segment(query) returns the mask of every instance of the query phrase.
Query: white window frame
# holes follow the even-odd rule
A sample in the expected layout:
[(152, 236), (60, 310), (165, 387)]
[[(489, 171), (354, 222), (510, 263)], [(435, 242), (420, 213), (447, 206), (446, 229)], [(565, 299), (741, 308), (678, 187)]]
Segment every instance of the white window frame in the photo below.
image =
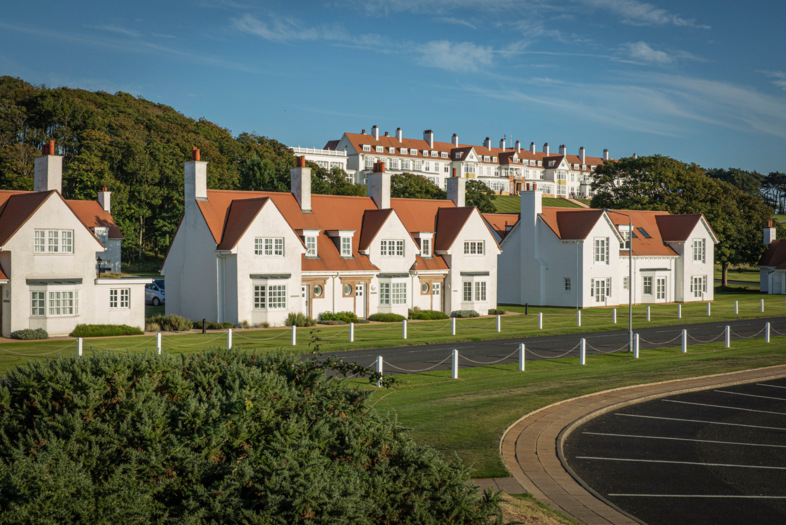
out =
[(261, 283), (253, 285), (253, 310), (257, 311), (270, 310), (285, 310), (287, 307), (287, 284), (277, 284)]
[(707, 276), (706, 275), (702, 276), (692, 276), (691, 281), (690, 287), (690, 291), (693, 295), (694, 298), (702, 298), (707, 292)]
[(306, 253), (306, 257), (318, 257), (317, 241), (317, 237), (311, 235), (305, 237)]
[(254, 252), (255, 256), (274, 257), (284, 257), (284, 241), (283, 237), (255, 237)]
[(34, 254), (59, 254), (70, 255), (74, 253), (74, 231), (62, 229), (36, 229), (34, 235)]
[(68, 317), (79, 315), (78, 300), (78, 290), (70, 289), (61, 289), (59, 290), (47, 290), (47, 317)]
[(352, 238), (348, 236), (340, 236), (340, 251), (341, 257), (352, 257)]
[(380, 252), (382, 256), (391, 257), (404, 257), (404, 240), (400, 239), (385, 239), (381, 240), (380, 247)]
[(706, 239), (694, 239), (692, 244), (693, 248), (693, 262), (698, 263), (706, 263)]
[(392, 305), (402, 305), (407, 304), (407, 283), (399, 281), (385, 281), (380, 283), (380, 300), (379, 304), (387, 306)]
[(666, 277), (657, 277), (656, 280), (656, 299), (662, 300), (666, 300)]
[(112, 288), (109, 292), (109, 309), (130, 309), (130, 288)]
[(595, 298), (595, 303), (604, 303), (607, 298), (611, 296), (611, 277), (606, 277), (608, 278), (592, 279), (590, 288), (591, 296)]
[(428, 258), (432, 256), (431, 247), (431, 238), (421, 238), (421, 257)]
[(362, 145), (362, 150), (365, 152), (370, 152), (371, 150), (371, 146), (369, 145), (364, 145), (366, 144)]
[(609, 237), (595, 237), (593, 245), (593, 259), (595, 263), (609, 264)]
[(653, 276), (642, 276), (642, 293), (645, 295), (653, 295)]
[(36, 317), (46, 317), (46, 309), (47, 305), (46, 296), (46, 292), (41, 290), (32, 290), (31, 293), (31, 316)]
[(485, 254), (485, 241), (481, 240), (472, 240), (468, 241), (464, 241), (464, 255), (479, 255), (481, 256)]

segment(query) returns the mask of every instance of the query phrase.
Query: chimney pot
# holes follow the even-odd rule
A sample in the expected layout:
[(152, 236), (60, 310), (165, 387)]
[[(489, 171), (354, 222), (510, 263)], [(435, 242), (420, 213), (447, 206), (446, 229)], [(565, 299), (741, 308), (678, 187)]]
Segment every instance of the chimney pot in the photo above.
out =
[(200, 161), (200, 150), (196, 147), (194, 146), (192, 149), (192, 160), (195, 161)]
[(378, 140), (379, 136), (379, 129), (377, 125), (373, 125), (375, 126), (372, 126), (372, 135), (374, 136), (375, 140)]
[(389, 133), (387, 130), (384, 134), (385, 137), (389, 137)]
[(396, 131), (396, 136), (398, 140), (399, 144), (400, 143), (403, 141), (403, 136), (401, 128), (399, 126)]
[(521, 147), (520, 142), (518, 139), (515, 144), (515, 148), (517, 152), (519, 152), (521, 151)]
[(452, 142), (454, 146), (454, 147), (458, 147), (459, 143), (458, 138), (458, 136), (455, 132), (452, 137)]
[(608, 161), (609, 159), (609, 152), (608, 148), (607, 148), (603, 150), (603, 159), (604, 161)]
[(545, 142), (543, 148), (543, 152), (545, 155), (549, 155), (549, 146), (548, 142)]
[(50, 191), (55, 190), (62, 193), (62, 161), (63, 157), (55, 154), (55, 141), (51, 140), (42, 146), (42, 156), (35, 159), (34, 164), (34, 191)]
[(364, 129), (362, 129), (361, 132), (361, 134), (365, 135), (366, 134), (366, 130)]
[(296, 167), (303, 168), (307, 167), (306, 166), (306, 161), (305, 156), (297, 156), (296, 159)]

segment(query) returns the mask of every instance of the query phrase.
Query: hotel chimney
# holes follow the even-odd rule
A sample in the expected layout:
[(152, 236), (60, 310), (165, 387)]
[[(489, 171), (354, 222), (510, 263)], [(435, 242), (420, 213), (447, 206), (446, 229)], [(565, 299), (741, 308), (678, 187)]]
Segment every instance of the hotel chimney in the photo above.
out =
[(104, 186), (102, 190), (98, 192), (97, 200), (99, 204), (106, 213), (111, 213), (111, 192), (107, 190)]
[(34, 191), (48, 191), (55, 190), (62, 194), (62, 171), (63, 157), (55, 154), (55, 140), (51, 140), (42, 147), (42, 156), (35, 159), (34, 164)]
[(579, 148), (579, 156), (580, 162), (582, 165), (586, 165), (585, 149), (583, 146)]
[(375, 140), (378, 140), (379, 138), (379, 129), (377, 125), (373, 125), (372, 128), (372, 135), (374, 136)]
[(603, 161), (608, 161), (609, 159), (609, 151), (607, 148), (603, 150), (603, 155), (602, 157)]
[(296, 166), (291, 169), (291, 192), (300, 206), (302, 212), (311, 212), (311, 168), (306, 167), (306, 160), (304, 156), (298, 156), (296, 159)]
[(403, 141), (403, 133), (401, 128), (399, 126), (396, 131), (396, 137), (399, 143), (402, 143)]
[(194, 146), (192, 149), (192, 160), (184, 163), (184, 172), (185, 176), (184, 189), (185, 203), (186, 209), (196, 205), (196, 200), (207, 200), (206, 190), (207, 168), (207, 162), (200, 160), (200, 150)]
[(430, 148), (434, 148), (434, 134), (433, 130), (425, 130), (424, 133), (424, 139), (428, 144)]
[(549, 146), (548, 142), (545, 142), (543, 148), (543, 152), (547, 157), (549, 154)]
[(466, 179), (457, 177), (451, 177), (446, 180), (447, 197), (458, 207), (465, 207), (465, 191)]
[(560, 155), (567, 155), (567, 150), (566, 145), (563, 144), (559, 146), (559, 151)]
[(773, 221), (768, 221), (767, 226), (763, 230), (763, 243), (766, 245), (770, 245), (776, 238), (776, 229), (773, 225)]
[(458, 147), (459, 143), (458, 136), (455, 132), (452, 137), (452, 143), (454, 147)]
[(506, 142), (505, 138), (501, 139), (500, 140), (500, 146), (499, 146), (501, 150), (505, 151), (506, 147)]
[(390, 174), (385, 172), (385, 167), (384, 162), (378, 161), (373, 165), (373, 173), (369, 174), (367, 178), (367, 195), (372, 198), (379, 209), (390, 209)]
[(530, 153), (534, 155), (536, 152), (536, 146), (534, 142), (531, 142), (530, 147)]

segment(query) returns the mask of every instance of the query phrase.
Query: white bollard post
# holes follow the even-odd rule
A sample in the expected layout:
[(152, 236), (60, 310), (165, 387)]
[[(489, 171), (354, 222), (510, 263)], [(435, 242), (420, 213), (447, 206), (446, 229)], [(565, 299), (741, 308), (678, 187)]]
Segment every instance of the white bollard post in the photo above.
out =
[(682, 333), (682, 353), (687, 353), (687, 330), (683, 328)]
[(161, 355), (162, 351), (162, 335), (160, 332), (156, 334), (156, 344), (157, 354)]
[(457, 318), (453, 317), (451, 319), (451, 335), (456, 335), (456, 319)]
[(232, 330), (231, 328), (227, 330), (227, 349), (231, 349), (232, 347)]
[(539, 330), (543, 328), (543, 314), (544, 313), (540, 312), (538, 314), (538, 328)]
[(731, 334), (729, 325), (727, 325), (725, 329), (725, 348), (730, 348)]
[(294, 346), (296, 345), (297, 332), (297, 328), (296, 325), (292, 325), (291, 328), (291, 345)]
[(454, 348), (452, 355), (452, 378), (457, 380), (458, 376), (458, 350)]
[(501, 332), (501, 316), (499, 315), (497, 315), (496, 320), (496, 330), (497, 332)]
[(738, 315), (739, 311), (738, 305), (738, 301), (736, 299), (735, 302), (735, 315)]
[(613, 310), (613, 324), (616, 324), (617, 322), (617, 310), (615, 307)]
[(682, 305), (680, 304), (678, 304), (678, 318), (682, 318)]
[(82, 357), (83, 353), (83, 339), (80, 337), (77, 342), (77, 351), (78, 357)]
[(519, 371), (521, 372), (525, 371), (525, 345), (522, 343), (520, 343), (519, 348)]
[(585, 365), (586, 363), (586, 341), (583, 337), (580, 341), (580, 365)]
[(708, 301), (707, 306), (707, 316), (711, 316), (711, 305)]
[(770, 343), (770, 335), (771, 327), (770, 322), (767, 322), (765, 326), (765, 343)]
[(580, 327), (581, 327), (581, 310), (577, 310), (577, 326)]
[(765, 300), (761, 299), (760, 308), (760, 310), (763, 314), (764, 310), (764, 301)]
[(649, 322), (651, 319), (651, 308), (652, 307), (648, 306), (646, 308), (646, 320)]
[(350, 321), (349, 341), (352, 342), (354, 342), (354, 323)]
[(407, 339), (407, 321), (405, 318), (402, 323), (402, 335), (403, 339)]
[(377, 387), (381, 387), (381, 377), (383, 373), (383, 357), (378, 355), (377, 359), (376, 368), (376, 372), (380, 374), (380, 378), (377, 381), (376, 385)]
[(634, 358), (636, 359), (640, 358), (639, 357), (640, 342), (639, 333), (635, 333), (634, 336)]

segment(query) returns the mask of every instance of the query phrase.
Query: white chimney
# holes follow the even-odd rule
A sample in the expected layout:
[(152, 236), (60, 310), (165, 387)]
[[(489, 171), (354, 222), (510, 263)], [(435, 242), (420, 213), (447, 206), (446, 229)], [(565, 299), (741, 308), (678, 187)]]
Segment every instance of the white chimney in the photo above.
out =
[(452, 137), (452, 142), (454, 146), (454, 147), (458, 147), (459, 143), (458, 138), (458, 136), (455, 132)]
[(396, 137), (399, 143), (401, 143), (403, 140), (403, 134), (401, 129), (399, 126), (396, 131)]
[(42, 156), (35, 159), (34, 166), (34, 191), (48, 191), (55, 190), (62, 194), (62, 167), (63, 157), (55, 154), (55, 145), (54, 140), (51, 140), (42, 147)]
[(521, 147), (520, 142), (518, 139), (515, 144), (515, 148), (517, 152), (519, 152), (521, 151)]
[(451, 177), (446, 180), (447, 197), (458, 207), (465, 207), (465, 191), (466, 179), (457, 177)]
[(500, 140), (500, 146), (498, 147), (504, 151), (506, 148), (506, 142), (505, 138), (501, 139)]
[(773, 225), (772, 221), (768, 221), (767, 226), (763, 230), (763, 243), (766, 245), (770, 245), (776, 238), (776, 229)]
[(521, 224), (529, 228), (534, 228), (538, 217), (542, 212), (542, 192), (535, 190), (521, 192), (520, 217), (520, 221), (525, 221)]
[(583, 146), (579, 148), (579, 156), (580, 162), (583, 166), (584, 165), (586, 164), (585, 159), (585, 149)]
[(311, 212), (311, 168), (306, 167), (304, 155), (296, 157), (296, 166), (291, 169), (291, 192), (295, 197), (303, 212)]
[(390, 174), (385, 172), (385, 166), (382, 161), (374, 163), (373, 172), (367, 176), (367, 195), (372, 198), (379, 209), (390, 209)]
[(490, 149), (491, 147), (490, 137), (486, 137), (483, 144), (484, 147)]
[(108, 189), (104, 186), (103, 190), (98, 192), (98, 196), (97, 200), (100, 205), (105, 212), (111, 213), (111, 192), (106, 190)]
[(534, 142), (531, 142), (530, 147), (530, 152), (534, 155), (536, 152), (536, 146)]
[(432, 130), (425, 130), (424, 133), (424, 140), (428, 143), (430, 148), (434, 148), (434, 134)]
[(193, 206), (196, 200), (207, 200), (206, 191), (207, 167), (207, 162), (200, 160), (200, 150), (194, 146), (192, 149), (192, 160), (184, 163), (184, 170), (185, 178), (184, 187), (185, 205), (187, 208)]
[(549, 146), (548, 142), (545, 142), (543, 148), (543, 152), (547, 157), (549, 154)]
[(567, 155), (567, 150), (566, 145), (562, 144), (559, 148), (560, 155)]
[(608, 161), (609, 159), (609, 151), (607, 148), (603, 150), (603, 161)]
[(379, 138), (379, 129), (377, 125), (373, 125), (372, 128), (372, 135), (374, 136), (375, 140), (378, 140)]

